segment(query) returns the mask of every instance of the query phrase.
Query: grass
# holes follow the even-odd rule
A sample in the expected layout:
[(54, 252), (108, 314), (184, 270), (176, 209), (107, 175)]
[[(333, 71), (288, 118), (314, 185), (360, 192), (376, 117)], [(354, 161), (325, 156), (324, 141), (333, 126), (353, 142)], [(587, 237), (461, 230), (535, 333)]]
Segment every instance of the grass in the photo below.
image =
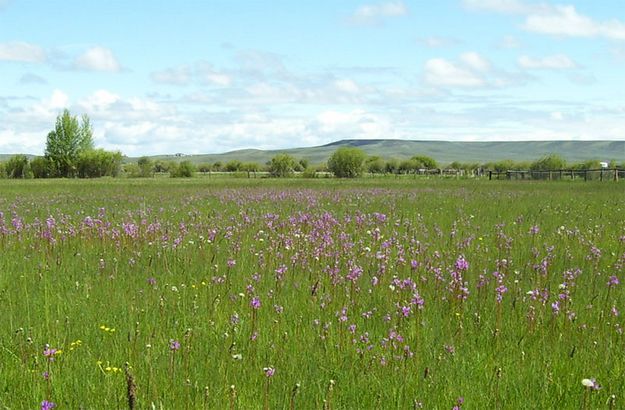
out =
[[(0, 181), (0, 233), (0, 301), (4, 309), (0, 321), (0, 408), (38, 408), (43, 400), (55, 402), (59, 408), (128, 408), (128, 378), (136, 408), (413, 408), (451, 409), (462, 396), (466, 408), (621, 408), (624, 385), (623, 284), (607, 284), (625, 280), (625, 194), (621, 183), (475, 181), (431, 179), (295, 180), (195, 178), (190, 180)], [(583, 387), (581, 379), (595, 379), (600, 390)]]

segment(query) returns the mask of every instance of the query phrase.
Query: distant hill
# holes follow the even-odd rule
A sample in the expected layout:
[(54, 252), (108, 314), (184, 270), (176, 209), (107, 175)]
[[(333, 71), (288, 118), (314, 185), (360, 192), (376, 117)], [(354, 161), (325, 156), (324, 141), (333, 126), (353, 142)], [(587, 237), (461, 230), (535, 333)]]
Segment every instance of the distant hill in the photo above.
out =
[(278, 153), (287, 153), (295, 157), (307, 159), (312, 165), (325, 162), (334, 151), (340, 147), (358, 147), (370, 155), (376, 155), (387, 159), (391, 158), (404, 159), (417, 155), (428, 155), (444, 165), (455, 161), (480, 163), (508, 159), (517, 161), (536, 160), (547, 154), (559, 154), (568, 161), (575, 162), (593, 159), (604, 161), (616, 160), (620, 163), (625, 161), (625, 141), (568, 141), (480, 142), (425, 141), (381, 139), (377, 140), (341, 140), (321, 146), (274, 150), (243, 149), (220, 154), (190, 155), (186, 156), (168, 155), (154, 156), (153, 159), (174, 160), (188, 160), (194, 163), (213, 163), (217, 161), (224, 163), (235, 159), (244, 162), (265, 163)]
[[(559, 141), (467, 142), (378, 139), (376, 140), (342, 140), (320, 146), (273, 150), (244, 149), (218, 154), (184, 155), (160, 155), (150, 157), (154, 159), (179, 161), (188, 160), (194, 163), (213, 163), (219, 161), (223, 163), (233, 160), (263, 164), (279, 153), (287, 153), (297, 158), (307, 159), (312, 165), (325, 162), (334, 151), (340, 147), (357, 147), (363, 150), (369, 155), (375, 155), (385, 158), (407, 159), (415, 155), (428, 155), (444, 165), (455, 161), (480, 163), (508, 159), (518, 161), (535, 160), (547, 154), (559, 154), (568, 161), (575, 162), (593, 159), (604, 161), (616, 160), (620, 163), (625, 162), (625, 141)], [(0, 155), (0, 161), (6, 161), (11, 155)], [(138, 158), (126, 158), (128, 162), (134, 161)]]

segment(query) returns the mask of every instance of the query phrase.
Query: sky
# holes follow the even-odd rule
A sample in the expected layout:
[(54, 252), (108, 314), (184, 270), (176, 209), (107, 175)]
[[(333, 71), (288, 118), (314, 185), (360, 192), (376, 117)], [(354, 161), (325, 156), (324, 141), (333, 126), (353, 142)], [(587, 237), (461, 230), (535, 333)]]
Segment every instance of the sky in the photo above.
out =
[(320, 145), (343, 139), (400, 139), (466, 141), (572, 140), (625, 140), (625, 8), (622, 0), (327, 0), (305, 1), (281, 0), (215, 0), (193, 1), (137, 0), (76, 1), (68, 0), (0, 0), (0, 153), (44, 154), (46, 138), (60, 112), (66, 107), (75, 115), (87, 114), (93, 123), (95, 146), (133, 156), (180, 153), (191, 154), (224, 152), (244, 148), (273, 149)]

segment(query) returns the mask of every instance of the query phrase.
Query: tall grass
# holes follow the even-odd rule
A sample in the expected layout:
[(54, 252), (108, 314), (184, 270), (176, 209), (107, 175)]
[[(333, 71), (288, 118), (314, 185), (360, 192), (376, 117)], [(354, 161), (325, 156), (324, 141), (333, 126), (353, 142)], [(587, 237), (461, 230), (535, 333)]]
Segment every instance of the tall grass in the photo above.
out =
[(63, 408), (399, 408), (620, 408), (625, 384), (623, 283), (625, 259), (625, 195), (621, 184), (536, 183), (424, 180), (301, 181), (195, 179), (188, 181), (0, 181), (0, 304), (0, 406), (11, 408), (40, 408), (45, 400)]

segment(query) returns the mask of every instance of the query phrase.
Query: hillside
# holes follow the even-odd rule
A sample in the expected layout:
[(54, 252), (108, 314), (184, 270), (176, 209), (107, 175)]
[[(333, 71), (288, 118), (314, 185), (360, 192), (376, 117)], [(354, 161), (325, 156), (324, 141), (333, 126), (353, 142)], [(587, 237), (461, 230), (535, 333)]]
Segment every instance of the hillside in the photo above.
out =
[[(604, 161), (614, 160), (625, 163), (625, 141), (575, 141), (475, 142), (396, 140), (379, 139), (377, 140), (342, 140), (320, 146), (273, 150), (244, 149), (218, 154), (209, 154), (178, 156), (174, 155), (159, 155), (150, 157), (155, 160), (189, 160), (195, 163), (213, 163), (219, 161), (223, 163), (236, 159), (245, 162), (265, 163), (278, 153), (287, 153), (298, 158), (305, 158), (312, 164), (324, 163), (337, 148), (346, 146), (357, 147), (363, 150), (369, 155), (377, 155), (387, 159), (391, 158), (404, 159), (416, 155), (426, 155), (432, 157), (442, 164), (447, 164), (454, 161), (482, 163), (492, 161), (511, 159), (516, 161), (535, 160), (547, 154), (555, 153), (560, 155), (570, 162), (576, 162), (592, 159)], [(0, 161), (7, 161), (12, 155), (0, 154)], [(128, 163), (138, 158), (127, 158)]]
[(174, 160), (186, 159), (196, 163), (212, 163), (219, 161), (223, 163), (235, 159), (245, 162), (265, 163), (278, 153), (284, 152), (299, 158), (304, 158), (313, 164), (325, 162), (337, 148), (347, 146), (359, 147), (369, 155), (377, 155), (386, 159), (391, 158), (404, 159), (418, 154), (430, 156), (444, 164), (456, 161), (480, 163), (506, 159), (512, 159), (516, 161), (534, 160), (551, 153), (559, 154), (568, 161), (575, 162), (592, 159), (625, 161), (625, 141), (553, 141), (503, 142), (465, 142), (398, 140), (342, 140), (321, 146), (286, 149), (282, 150), (264, 150), (250, 149), (238, 150), (220, 154), (191, 155), (182, 157), (172, 155), (151, 157), (155, 159)]

